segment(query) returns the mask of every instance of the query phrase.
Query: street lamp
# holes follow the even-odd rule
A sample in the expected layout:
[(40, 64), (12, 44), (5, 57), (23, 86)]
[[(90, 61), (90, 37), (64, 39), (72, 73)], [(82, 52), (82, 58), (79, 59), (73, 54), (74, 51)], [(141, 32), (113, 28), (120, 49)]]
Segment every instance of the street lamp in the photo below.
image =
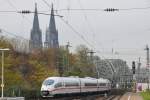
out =
[(8, 48), (4, 48), (6, 49), (0, 49), (0, 50), (2, 53), (2, 70), (1, 83), (2, 81), (1, 86), (2, 90), (1, 91), (1, 98), (5, 97), (4, 96), (4, 90), (3, 92), (4, 88), (4, 51), (7, 51), (11, 49)]

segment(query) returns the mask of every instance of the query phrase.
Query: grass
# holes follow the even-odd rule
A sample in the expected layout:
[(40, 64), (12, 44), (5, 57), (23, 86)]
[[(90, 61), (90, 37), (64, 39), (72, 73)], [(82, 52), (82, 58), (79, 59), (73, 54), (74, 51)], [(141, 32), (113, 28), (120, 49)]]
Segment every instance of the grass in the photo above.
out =
[(150, 100), (150, 91), (146, 91), (148, 92), (142, 92), (140, 93), (144, 100)]

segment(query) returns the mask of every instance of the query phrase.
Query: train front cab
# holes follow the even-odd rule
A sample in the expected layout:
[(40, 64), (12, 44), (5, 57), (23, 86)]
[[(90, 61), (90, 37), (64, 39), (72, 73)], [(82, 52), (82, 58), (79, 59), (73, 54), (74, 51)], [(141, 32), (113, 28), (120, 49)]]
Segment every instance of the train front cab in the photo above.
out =
[(53, 93), (52, 95), (51, 90), (55, 89), (54, 88), (54, 83), (56, 82), (52, 79), (46, 79), (43, 83), (41, 89), (41, 96), (44, 97), (53, 97)]

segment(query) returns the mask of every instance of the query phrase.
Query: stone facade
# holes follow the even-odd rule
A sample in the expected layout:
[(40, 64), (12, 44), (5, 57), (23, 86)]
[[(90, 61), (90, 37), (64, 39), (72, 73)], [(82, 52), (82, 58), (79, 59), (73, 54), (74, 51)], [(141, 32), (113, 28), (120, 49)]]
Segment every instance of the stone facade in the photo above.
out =
[(29, 45), (30, 51), (41, 49), (42, 49), (43, 45), (42, 47), (42, 33), (40, 28), (39, 25), (38, 13), (37, 8), (37, 4), (35, 4), (35, 11), (34, 15), (33, 26), (31, 30), (30, 40)]
[(53, 5), (52, 4), (51, 14), (49, 26), (46, 31), (46, 36), (45, 41), (44, 45), (45, 43), (45, 48), (58, 48), (59, 47), (58, 36), (58, 32), (56, 28), (55, 20), (54, 13)]
[[(43, 48), (42, 37), (42, 33), (39, 26), (39, 21), (38, 17), (37, 4), (35, 6), (35, 11), (34, 15), (33, 26), (31, 30), (30, 40), (29, 45), (30, 51), (33, 51), (38, 50)], [(52, 48), (56, 49), (54, 48), (59, 48), (58, 36), (58, 32), (56, 28), (55, 19), (54, 10), (52, 5), (50, 20), (49, 25), (49, 26), (46, 31), (45, 42), (44, 44), (45, 48)]]

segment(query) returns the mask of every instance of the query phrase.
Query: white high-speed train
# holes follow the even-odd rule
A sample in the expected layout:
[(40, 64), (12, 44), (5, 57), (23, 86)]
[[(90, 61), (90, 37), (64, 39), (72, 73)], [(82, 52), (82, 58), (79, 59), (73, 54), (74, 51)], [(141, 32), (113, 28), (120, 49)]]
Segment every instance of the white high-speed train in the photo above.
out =
[(92, 78), (88, 77), (84, 78), (72, 77), (50, 77), (46, 79), (45, 79), (43, 83), (42, 82), (41, 92), (41, 96), (44, 97), (53, 97), (57, 95), (74, 94), (89, 93), (102, 92), (106, 92), (110, 91), (111, 87), (111, 84), (109, 80), (101, 78), (99, 79)]

